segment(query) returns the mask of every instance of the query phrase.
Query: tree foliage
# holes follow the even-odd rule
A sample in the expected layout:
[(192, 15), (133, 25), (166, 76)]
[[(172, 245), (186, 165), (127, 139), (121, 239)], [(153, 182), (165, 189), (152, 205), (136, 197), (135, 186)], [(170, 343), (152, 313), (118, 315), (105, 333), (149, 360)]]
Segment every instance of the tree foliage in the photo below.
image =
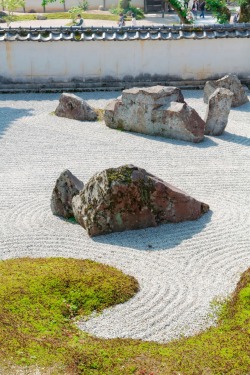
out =
[(240, 8), (240, 17), (239, 22), (250, 22), (250, 0), (239, 0)]
[(226, 1), (224, 0), (206, 0), (206, 5), (207, 9), (212, 11), (213, 15), (216, 17), (217, 21), (221, 24), (227, 23), (230, 21), (231, 13), (229, 10), (226, 5)]
[(25, 0), (3, 0), (2, 3), (3, 8), (8, 11), (10, 17), (11, 16), (12, 16), (14, 11), (19, 8), (24, 8), (25, 4)]
[[(46, 10), (46, 5), (50, 3), (56, 2), (58, 0), (42, 0), (41, 4), (43, 7), (44, 13)], [(64, 5), (64, 10), (65, 8), (65, 0), (60, 0), (60, 3)]]
[(188, 19), (188, 10), (181, 1), (177, 0), (168, 0), (171, 6), (177, 13), (180, 18), (181, 22), (185, 24), (189, 24), (193, 22)]

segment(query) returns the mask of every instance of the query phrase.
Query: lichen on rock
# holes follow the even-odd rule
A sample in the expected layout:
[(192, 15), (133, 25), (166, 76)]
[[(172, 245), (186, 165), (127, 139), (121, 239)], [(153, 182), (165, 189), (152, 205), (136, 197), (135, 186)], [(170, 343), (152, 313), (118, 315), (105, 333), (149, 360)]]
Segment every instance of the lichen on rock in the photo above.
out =
[(114, 232), (151, 227), (160, 224), (170, 222), (178, 222), (186, 220), (195, 220), (209, 210), (209, 206), (192, 198), (182, 191), (174, 187), (142, 169), (132, 165), (125, 165), (120, 167), (107, 169), (94, 175), (87, 183), (79, 194), (73, 198), (72, 203), (73, 212), (76, 219), (87, 231), (90, 236), (94, 236)]

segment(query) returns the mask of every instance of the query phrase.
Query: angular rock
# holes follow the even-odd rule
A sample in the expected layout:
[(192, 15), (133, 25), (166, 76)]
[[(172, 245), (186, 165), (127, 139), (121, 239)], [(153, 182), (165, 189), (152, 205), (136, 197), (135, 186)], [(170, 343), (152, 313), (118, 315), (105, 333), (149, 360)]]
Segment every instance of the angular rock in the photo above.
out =
[(243, 85), (241, 83), (237, 76), (233, 74), (229, 74), (216, 81), (207, 81), (204, 88), (204, 98), (203, 98), (205, 103), (208, 103), (209, 98), (214, 92), (217, 88), (224, 88), (230, 90), (233, 94), (231, 107), (237, 107), (246, 103), (249, 101), (245, 90)]
[(79, 224), (85, 228), (90, 236), (95, 236), (108, 233), (150, 227), (169, 222), (177, 223), (186, 220), (195, 220), (209, 210), (209, 206), (192, 198), (184, 192), (174, 187), (142, 169), (132, 165), (126, 165), (118, 168), (110, 168), (94, 175), (88, 182), (80, 193), (72, 199), (72, 205), (75, 218)]
[(147, 88), (136, 88), (124, 90), (121, 97), (108, 104), (104, 113), (104, 121), (108, 127), (122, 129), (150, 135), (154, 135), (194, 142), (199, 142), (203, 140), (205, 124), (196, 111), (186, 104), (180, 89), (173, 87), (155, 86)]
[(223, 132), (227, 124), (231, 106), (233, 94), (230, 90), (222, 88), (218, 88), (210, 97), (209, 99), (205, 117), (205, 124), (206, 122), (205, 130), (205, 134), (210, 135), (221, 135)]
[(59, 99), (59, 104), (55, 111), (55, 114), (60, 117), (64, 117), (81, 121), (95, 121), (97, 118), (97, 114), (93, 108), (89, 106), (86, 102), (79, 97), (73, 94), (66, 93), (62, 93), (62, 94)]
[(84, 185), (82, 181), (78, 180), (69, 170), (64, 170), (61, 174), (57, 180), (54, 188), (52, 193), (51, 202), (51, 209), (54, 215), (61, 216), (65, 218), (69, 218), (74, 216), (72, 208), (72, 198), (78, 194), (82, 190)]

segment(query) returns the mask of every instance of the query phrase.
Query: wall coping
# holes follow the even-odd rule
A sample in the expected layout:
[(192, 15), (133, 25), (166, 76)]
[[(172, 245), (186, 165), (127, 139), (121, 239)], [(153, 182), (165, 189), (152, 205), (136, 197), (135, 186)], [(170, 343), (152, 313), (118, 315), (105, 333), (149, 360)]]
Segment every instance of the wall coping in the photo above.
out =
[(61, 27), (57, 28), (53, 27), (25, 28), (17, 27), (19, 28), (0, 28), (0, 42), (29, 41), (47, 42), (66, 41), (75, 41), (79, 42), (88, 41), (123, 41), (146, 40), (172, 40), (191, 39), (195, 40), (229, 38), (250, 38), (250, 23), (240, 23), (242, 24), (214, 25), (186, 25), (160, 26), (149, 27), (145, 26), (139, 27), (124, 27), (120, 29), (115, 27), (74, 27)]

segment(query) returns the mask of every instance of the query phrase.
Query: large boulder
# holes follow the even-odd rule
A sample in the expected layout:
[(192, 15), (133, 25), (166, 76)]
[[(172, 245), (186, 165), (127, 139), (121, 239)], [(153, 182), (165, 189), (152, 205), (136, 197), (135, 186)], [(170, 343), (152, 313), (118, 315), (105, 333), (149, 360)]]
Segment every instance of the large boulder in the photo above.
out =
[(233, 94), (231, 107), (237, 107), (246, 103), (249, 101), (245, 90), (243, 86), (237, 76), (233, 74), (229, 74), (216, 81), (207, 81), (204, 88), (204, 103), (208, 103), (209, 98), (214, 92), (217, 88), (224, 88), (230, 90)]
[(79, 180), (68, 170), (64, 170), (60, 175), (56, 182), (55, 186), (52, 193), (51, 202), (51, 209), (54, 215), (57, 215), (62, 217), (67, 218), (73, 217), (72, 202), (72, 198), (78, 194), (83, 188), (83, 182)]
[(121, 97), (107, 105), (104, 114), (104, 121), (108, 127), (122, 129), (150, 135), (154, 135), (194, 142), (199, 142), (203, 140), (204, 136), (204, 130), (205, 124), (196, 111), (185, 103), (181, 90), (175, 87), (154, 86), (147, 88), (134, 88), (123, 91)]
[(72, 199), (72, 205), (75, 218), (79, 224), (85, 228), (90, 236), (95, 236), (112, 232), (122, 231), (150, 227), (169, 222), (177, 223), (186, 220), (195, 220), (209, 210), (209, 206), (194, 199), (184, 192), (174, 187), (142, 169), (132, 165), (127, 165), (117, 168), (110, 168), (94, 175), (88, 182), (80, 193)]
[(55, 115), (59, 116), (60, 117), (64, 117), (81, 121), (95, 121), (97, 118), (97, 114), (94, 109), (87, 104), (84, 100), (77, 96), (73, 94), (66, 93), (62, 93), (59, 99), (59, 104), (55, 111)]
[(210, 97), (209, 99), (205, 117), (205, 124), (206, 122), (205, 130), (205, 134), (210, 135), (221, 135), (223, 132), (227, 124), (230, 111), (233, 94), (230, 90), (222, 88), (218, 88)]

